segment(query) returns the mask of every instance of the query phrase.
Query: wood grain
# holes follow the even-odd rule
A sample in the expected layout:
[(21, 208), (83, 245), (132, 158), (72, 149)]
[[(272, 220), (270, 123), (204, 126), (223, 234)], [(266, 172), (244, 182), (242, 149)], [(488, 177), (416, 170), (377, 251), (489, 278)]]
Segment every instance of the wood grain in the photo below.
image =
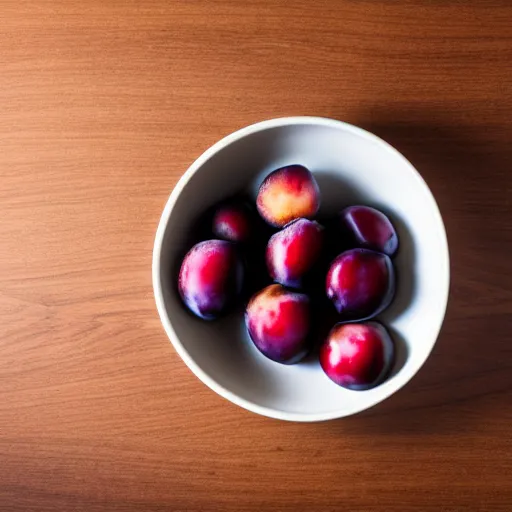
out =
[[(510, 198), (512, 191), (512, 4), (507, 1), (340, 0), (256, 1), (0, 1), (0, 511), (88, 511), (370, 511), (509, 511), (512, 503), (512, 413), (510, 395), (512, 384), (512, 214)], [(444, 329), (432, 358), (408, 387), (375, 409), (345, 420), (312, 425), (290, 424), (262, 418), (235, 407), (205, 388), (186, 368), (167, 341), (154, 307), (150, 277), (152, 240), (164, 203), (180, 175), (203, 150), (232, 130), (265, 118), (301, 114), (329, 116), (360, 125), (394, 143), (420, 170), (436, 196), (446, 222), (452, 261), (451, 299)]]

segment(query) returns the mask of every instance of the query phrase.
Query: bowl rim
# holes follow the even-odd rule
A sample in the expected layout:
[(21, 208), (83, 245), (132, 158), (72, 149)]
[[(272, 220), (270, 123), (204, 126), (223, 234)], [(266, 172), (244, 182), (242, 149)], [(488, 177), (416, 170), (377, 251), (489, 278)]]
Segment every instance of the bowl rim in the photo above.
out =
[[(310, 116), (293, 116), (276, 118), (255, 123), (240, 129), (224, 137), (204, 151), (189, 167), (176, 184), (167, 201), (159, 221), (154, 243), (152, 259), (152, 281), (155, 300), (159, 316), (165, 331), (175, 350), (189, 368), (203, 383), (222, 397), (247, 410), (265, 416), (276, 419), (299, 422), (317, 422), (341, 418), (356, 414), (372, 407), (385, 400), (407, 384), (417, 373), (427, 360), (437, 341), (446, 313), (450, 283), (450, 275), (449, 252), (445, 226), (437, 203), (428, 185), (413, 165), (394, 147), (379, 137), (364, 129), (345, 122), (329, 118)], [(443, 310), (433, 331), (434, 339), (424, 358), (411, 370), (409, 375), (395, 387), (391, 388), (371, 402), (351, 412), (335, 411), (307, 414), (309, 413), (290, 412), (259, 405), (238, 395), (221, 385), (201, 368), (190, 355), (178, 337), (167, 314), (161, 284), (161, 252), (167, 224), (180, 194), (191, 178), (211, 157), (235, 141), (257, 132), (290, 125), (311, 125), (341, 129), (376, 143), (402, 160), (420, 183), (426, 192), (440, 231), (444, 279), (442, 294), (438, 299), (442, 302)]]

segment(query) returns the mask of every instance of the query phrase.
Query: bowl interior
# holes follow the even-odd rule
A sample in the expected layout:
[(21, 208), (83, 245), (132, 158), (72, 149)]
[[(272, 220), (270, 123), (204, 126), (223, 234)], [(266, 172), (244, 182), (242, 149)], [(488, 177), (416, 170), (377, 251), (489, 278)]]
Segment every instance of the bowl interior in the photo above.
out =
[[(193, 165), (172, 194), (161, 221), (155, 249), (155, 291), (163, 323), (178, 352), (193, 371), (208, 385), (225, 397), (253, 411), (279, 418), (308, 421), (342, 417), (370, 407), (393, 393), (412, 377), (427, 358), (434, 344), (444, 316), (448, 291), (448, 253), (443, 223), (430, 191), (408, 161), (386, 143), (366, 132), (340, 122), (307, 119), (301, 122), (285, 122), (235, 133), (214, 146)], [(392, 375), (385, 383), (369, 391), (350, 391), (338, 387), (325, 376), (315, 358), (293, 366), (286, 366), (270, 361), (258, 352), (247, 337), (241, 313), (213, 322), (205, 322), (194, 317), (185, 310), (177, 293), (176, 271), (184, 254), (190, 247), (190, 228), (206, 208), (248, 186), (254, 192), (267, 173), (279, 166), (302, 163), (313, 172), (320, 186), (323, 214), (333, 213), (348, 205), (361, 203), (375, 206), (389, 213), (397, 227), (401, 246), (395, 262), (398, 275), (397, 295), (391, 307), (380, 316), (397, 342), (398, 360)]]

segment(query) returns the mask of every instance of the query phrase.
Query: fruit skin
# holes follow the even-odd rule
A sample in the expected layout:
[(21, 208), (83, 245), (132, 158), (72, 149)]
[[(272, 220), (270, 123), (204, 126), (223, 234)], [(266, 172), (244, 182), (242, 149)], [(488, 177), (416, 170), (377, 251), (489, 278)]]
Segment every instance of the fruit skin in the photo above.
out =
[(333, 302), (336, 309), (345, 321), (369, 319), (383, 311), (391, 302), (395, 293), (395, 274), (391, 259), (387, 255), (366, 249), (352, 249), (339, 254), (331, 264), (326, 277), (326, 295)]
[(310, 301), (307, 295), (289, 290), (278, 284), (273, 284), (254, 294), (246, 309), (245, 320), (250, 338), (261, 353), (272, 360), (284, 364), (293, 364), (299, 362), (308, 352), (310, 348), (310, 332), (311, 328)]
[(311, 218), (315, 216), (320, 206), (320, 195), (318, 185), (312, 174), (306, 167), (299, 165), (290, 165), (271, 172), (265, 179), (260, 187), (257, 197), (256, 203), (258, 211), (265, 221), (275, 227), (281, 227), (298, 218)]
[(254, 225), (252, 217), (252, 213), (246, 204), (240, 201), (232, 200), (219, 205), (213, 212), (212, 229), (214, 236), (220, 239), (241, 243), (247, 242), (253, 237)]
[(319, 356), (321, 367), (329, 378), (338, 385), (353, 390), (366, 390), (374, 387), (381, 383), (388, 375), (395, 360), (395, 348), (394, 343), (384, 326), (376, 322), (366, 322), (368, 323), (336, 324), (330, 332), (327, 338), (320, 348)]
[(297, 219), (286, 226), (270, 238), (266, 250), (266, 260), (268, 272), (273, 280), (285, 286), (297, 287), (301, 285), (303, 276), (310, 271), (321, 255), (323, 243), (323, 227), (316, 222), (305, 219)]
[(341, 222), (345, 232), (354, 246), (371, 249), (391, 256), (395, 254), (398, 248), (398, 237), (395, 229), (389, 218), (382, 212), (372, 207), (359, 205), (346, 208), (340, 213)]
[(179, 274), (178, 287), (181, 298), (190, 311), (199, 317), (208, 320), (212, 320), (226, 313), (236, 301), (241, 292), (243, 281), (243, 266), (235, 245), (231, 242), (220, 240), (208, 240), (197, 244), (187, 253), (183, 260)]

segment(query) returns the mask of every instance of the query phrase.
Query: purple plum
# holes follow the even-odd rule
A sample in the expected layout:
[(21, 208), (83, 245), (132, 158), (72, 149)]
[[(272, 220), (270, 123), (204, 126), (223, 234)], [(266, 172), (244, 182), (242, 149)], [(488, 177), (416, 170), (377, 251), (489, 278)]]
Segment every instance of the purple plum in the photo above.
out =
[(320, 348), (319, 358), (322, 369), (331, 380), (341, 386), (353, 390), (364, 390), (372, 388), (381, 383), (388, 375), (393, 365), (395, 358), (395, 346), (386, 329), (380, 324), (376, 322), (336, 324)]
[(366, 206), (351, 206), (343, 210), (340, 214), (342, 224), (353, 246), (375, 250), (391, 256), (395, 254), (398, 248), (398, 237), (395, 229), (389, 218), (385, 214), (374, 208)]
[(306, 167), (299, 165), (291, 165), (275, 170), (267, 176), (260, 187), (256, 202), (258, 211), (265, 221), (275, 227), (281, 227), (298, 218), (311, 218), (315, 216), (319, 208), (320, 202), (320, 195), (318, 185), (312, 174)]
[(339, 254), (330, 265), (326, 280), (326, 293), (343, 319), (347, 321), (369, 319), (380, 313), (390, 304), (395, 292), (395, 281), (393, 264), (387, 255), (366, 249), (352, 249)]
[(270, 238), (266, 251), (266, 260), (269, 273), (273, 280), (285, 286), (297, 287), (301, 285), (303, 276), (310, 271), (319, 258), (322, 250), (323, 240), (323, 227), (316, 222), (305, 219), (297, 219), (289, 224)]
[(183, 260), (179, 274), (178, 285), (180, 295), (187, 308), (199, 317), (208, 320), (214, 319), (226, 313), (234, 304), (241, 291), (243, 282), (243, 266), (235, 244), (222, 240), (209, 240), (197, 244), (188, 252)]
[(289, 290), (278, 284), (272, 284), (254, 295), (248, 304), (245, 315), (246, 324), (250, 338), (261, 353), (274, 361), (285, 364), (292, 364), (301, 360), (308, 353), (310, 346), (310, 301), (307, 295)]

